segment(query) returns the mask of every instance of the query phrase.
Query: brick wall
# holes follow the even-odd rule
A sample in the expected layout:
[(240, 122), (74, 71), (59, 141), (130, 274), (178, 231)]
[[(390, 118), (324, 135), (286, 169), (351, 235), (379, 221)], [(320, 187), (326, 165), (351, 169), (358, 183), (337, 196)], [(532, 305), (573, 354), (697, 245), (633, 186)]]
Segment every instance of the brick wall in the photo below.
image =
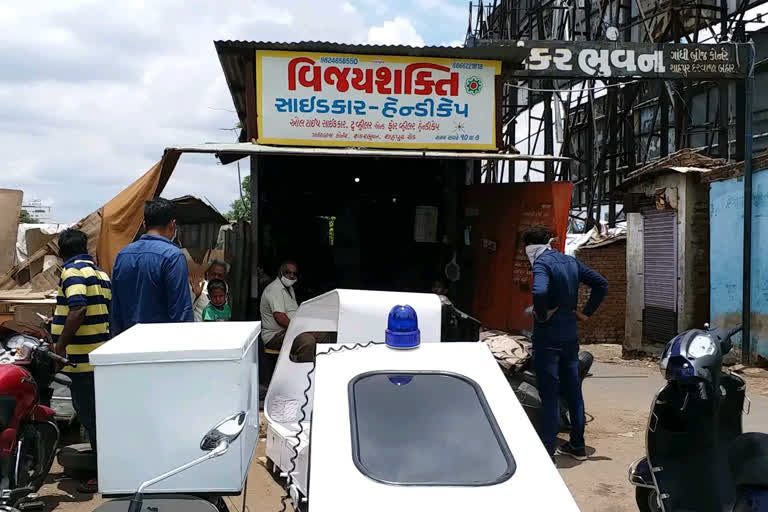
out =
[[(598, 343), (608, 343), (623, 344), (625, 335), (626, 295), (627, 286), (626, 277), (626, 240), (621, 240), (611, 244), (594, 248), (582, 248), (576, 253), (576, 257), (585, 264), (605, 277), (609, 282), (609, 288), (607, 296), (595, 315), (587, 322), (579, 325), (579, 335), (581, 344)], [(583, 285), (580, 290), (579, 307), (583, 308), (589, 296), (589, 288)]]
[(688, 304), (685, 309), (686, 314), (684, 328), (699, 328), (710, 319), (710, 255), (709, 210), (708, 191), (700, 185), (696, 190), (697, 194), (694, 204), (691, 222), (687, 235), (687, 251), (693, 251), (692, 270), (686, 277), (686, 285), (689, 293)]

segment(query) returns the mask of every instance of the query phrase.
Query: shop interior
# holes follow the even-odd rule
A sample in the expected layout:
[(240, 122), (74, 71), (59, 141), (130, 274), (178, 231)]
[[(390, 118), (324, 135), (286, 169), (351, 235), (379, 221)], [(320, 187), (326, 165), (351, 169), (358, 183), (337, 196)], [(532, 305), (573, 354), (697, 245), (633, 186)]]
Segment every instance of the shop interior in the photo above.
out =
[[(454, 259), (455, 249), (463, 245), (463, 210), (462, 199), (468, 160), (358, 157), (268, 155), (261, 158), (258, 173), (259, 265), (269, 276), (275, 276), (281, 261), (288, 259), (298, 262), (300, 275), (297, 296), (303, 300), (336, 288), (345, 288), (396, 291), (429, 292), (435, 279), (445, 279), (444, 267)], [(464, 294), (459, 290), (460, 283), (449, 282), (452, 298), (459, 305)]]

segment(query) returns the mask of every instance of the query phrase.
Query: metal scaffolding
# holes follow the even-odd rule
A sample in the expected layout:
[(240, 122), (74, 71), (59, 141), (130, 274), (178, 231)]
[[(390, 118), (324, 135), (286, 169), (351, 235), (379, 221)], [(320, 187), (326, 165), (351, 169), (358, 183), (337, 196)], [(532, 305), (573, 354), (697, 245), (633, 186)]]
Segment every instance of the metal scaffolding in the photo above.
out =
[[(504, 84), (502, 102), (504, 147), (517, 146), (523, 153), (568, 156), (570, 161), (557, 162), (550, 160), (541, 162), (487, 161), (482, 172), (482, 180), (489, 183), (537, 180), (565, 180), (574, 182), (572, 218), (583, 221), (587, 230), (606, 213), (610, 226), (624, 217), (620, 198), (613, 192), (632, 171), (683, 148), (697, 148), (702, 154), (743, 161), (746, 147), (744, 131), (735, 128), (744, 125), (746, 105), (743, 81), (713, 80), (635, 80), (612, 78), (581, 80), (559, 80), (522, 77)], [(747, 12), (767, 0), (495, 0), (486, 2), (470, 3), (466, 45), (499, 44), (515, 45), (519, 41), (609, 41), (643, 43), (675, 42), (680, 43), (741, 42), (746, 40), (745, 28)]]

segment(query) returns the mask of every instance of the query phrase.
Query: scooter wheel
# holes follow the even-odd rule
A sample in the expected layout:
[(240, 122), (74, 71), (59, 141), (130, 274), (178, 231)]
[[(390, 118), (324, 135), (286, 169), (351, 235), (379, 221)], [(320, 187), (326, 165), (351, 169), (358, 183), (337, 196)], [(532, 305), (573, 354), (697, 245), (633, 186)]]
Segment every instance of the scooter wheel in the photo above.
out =
[(658, 501), (658, 495), (655, 489), (644, 487), (636, 487), (636, 503), (640, 512), (660, 512), (661, 510)]
[(585, 379), (589, 372), (594, 361), (594, 355), (587, 351), (580, 351), (578, 355), (578, 363), (579, 377), (582, 382)]

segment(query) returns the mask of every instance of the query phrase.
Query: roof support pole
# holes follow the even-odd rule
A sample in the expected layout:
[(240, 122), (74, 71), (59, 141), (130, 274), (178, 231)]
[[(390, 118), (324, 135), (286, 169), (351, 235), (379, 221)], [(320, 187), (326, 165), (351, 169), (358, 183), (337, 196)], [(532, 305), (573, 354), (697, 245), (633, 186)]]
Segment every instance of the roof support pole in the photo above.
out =
[[(718, 153), (721, 158), (728, 159), (729, 155), (729, 142), (728, 138), (729, 132), (729, 111), (728, 106), (729, 100), (728, 96), (729, 88), (729, 82), (721, 79), (718, 83), (719, 96), (718, 105), (719, 118), (718, 123)], [(728, 9), (727, 0), (720, 0), (720, 20), (721, 26), (720, 41), (724, 43), (727, 39), (728, 25)]]
[(259, 283), (258, 276), (260, 239), (259, 234), (260, 230), (259, 201), (260, 169), (263, 165), (264, 156), (256, 154), (250, 155), (251, 179), (251, 188), (250, 192), (251, 204), (251, 235), (252, 253), (251, 264), (251, 298), (255, 300), (259, 295), (259, 291), (258, 287)]
[[(744, 81), (745, 96), (744, 135), (744, 219), (743, 260), (743, 296), (742, 319), (743, 328), (742, 339), (742, 353), (743, 363), (748, 365), (751, 361), (751, 265), (752, 249), (751, 245), (752, 237), (752, 157), (753, 136), (752, 131), (754, 79), (751, 74)], [(754, 58), (753, 52), (749, 51), (748, 66), (749, 68)]]

